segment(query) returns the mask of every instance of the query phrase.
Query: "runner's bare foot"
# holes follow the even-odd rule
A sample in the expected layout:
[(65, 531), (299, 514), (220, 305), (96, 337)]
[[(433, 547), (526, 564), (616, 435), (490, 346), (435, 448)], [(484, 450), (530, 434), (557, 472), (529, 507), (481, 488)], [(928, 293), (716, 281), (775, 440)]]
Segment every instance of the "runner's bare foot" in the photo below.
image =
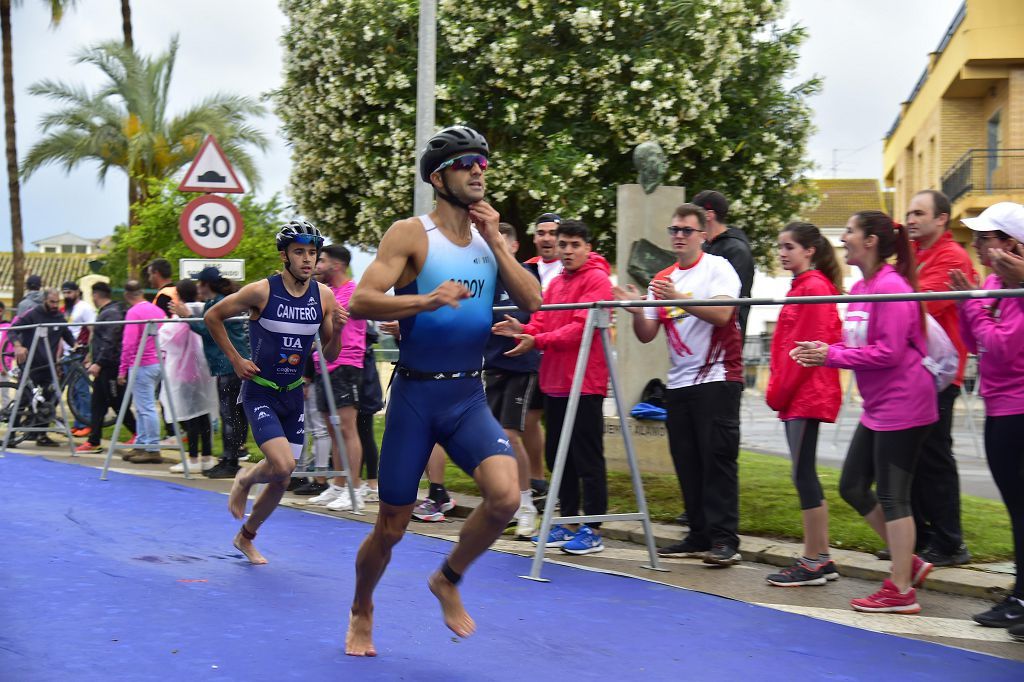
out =
[(441, 605), (446, 625), (457, 635), (464, 638), (473, 634), (475, 630), (475, 623), (466, 611), (464, 607), (457, 587), (453, 584), (438, 571), (431, 576), (428, 581), (429, 589), (439, 601)]
[(234, 546), (246, 556), (253, 565), (262, 565), (268, 563), (267, 559), (257, 550), (251, 540), (245, 538), (240, 530), (236, 535), (233, 542)]
[(348, 656), (365, 656), (372, 657), (376, 656), (377, 652), (372, 641), (372, 614), (360, 615), (350, 612), (350, 620), (345, 642), (345, 651)]
[(246, 484), (242, 481), (242, 477), (245, 473), (245, 469), (240, 469), (235, 476), (229, 496), (229, 510), (233, 517), (237, 519), (242, 519), (245, 513), (248, 493), (251, 486)]

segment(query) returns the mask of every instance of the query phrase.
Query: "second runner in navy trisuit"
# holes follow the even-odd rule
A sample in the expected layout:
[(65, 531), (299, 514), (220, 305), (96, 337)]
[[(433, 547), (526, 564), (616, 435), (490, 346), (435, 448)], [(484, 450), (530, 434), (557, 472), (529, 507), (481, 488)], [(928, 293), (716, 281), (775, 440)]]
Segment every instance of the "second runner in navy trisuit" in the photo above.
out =
[[(241, 392), (241, 400), (255, 439), (266, 458), (254, 467), (239, 469), (229, 496), (229, 509), (236, 518), (243, 518), (249, 489), (255, 484), (262, 483), (267, 486), (254, 503), (249, 517), (237, 534), (234, 544), (254, 564), (267, 563), (252, 543), (260, 526), (276, 508), (288, 485), (296, 460), (300, 457), (305, 437), (302, 369), (319, 332), (325, 357), (332, 361), (340, 351), (341, 327), (348, 317), (327, 287), (310, 279), (324, 241), (319, 229), (305, 221), (292, 221), (281, 228), (275, 242), (283, 261), (283, 272), (245, 286), (236, 293), (226, 297), (206, 312), (205, 320), (210, 333), (231, 362), (237, 375), (245, 380)], [(223, 320), (248, 311), (252, 360), (243, 358), (229, 341)]]
[(441, 605), (446, 625), (459, 636), (469, 636), (476, 626), (464, 609), (456, 586), (467, 567), (499, 536), (519, 505), (517, 467), (509, 441), (488, 408), (481, 379), (484, 346), (490, 334), (491, 308), (498, 277), (517, 304), (533, 312), (542, 302), (537, 279), (519, 265), (502, 242), (497, 212), (483, 200), (489, 151), (486, 140), (475, 130), (459, 126), (442, 130), (429, 140), (419, 162), (420, 177), (433, 185), (438, 202), (432, 213), (395, 222), (383, 237), (376, 258), (364, 274), (350, 302), (352, 315), (381, 320), (400, 320), (402, 343), (388, 410), (379, 464), (380, 512), (373, 530), (360, 547), (356, 565), (356, 582), (345, 653), (362, 656), (377, 655), (372, 639), (373, 592), (389, 561), (392, 547), (400, 540), (412, 515), (420, 477), (435, 442), (443, 446), (453, 460), (476, 480), (484, 501), (467, 519), (457, 545), (427, 583)]

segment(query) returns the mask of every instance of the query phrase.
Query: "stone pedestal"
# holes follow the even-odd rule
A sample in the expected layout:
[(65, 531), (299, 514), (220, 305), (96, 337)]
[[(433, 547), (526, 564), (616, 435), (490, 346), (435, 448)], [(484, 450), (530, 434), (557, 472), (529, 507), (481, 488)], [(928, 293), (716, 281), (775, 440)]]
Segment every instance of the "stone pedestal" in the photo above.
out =
[[(639, 184), (619, 185), (617, 193), (617, 238), (616, 257), (618, 282), (622, 285), (633, 282), (627, 271), (629, 255), (633, 242), (643, 238), (667, 250), (670, 246), (669, 237), (665, 229), (671, 222), (675, 208), (685, 202), (685, 188), (673, 186), (660, 186), (651, 194), (647, 195)], [(617, 364), (624, 402), (628, 409), (638, 402), (643, 388), (649, 380), (656, 377), (664, 380), (669, 366), (668, 352), (662, 331), (649, 344), (641, 344), (632, 332), (632, 314), (619, 310), (616, 315), (616, 338)]]

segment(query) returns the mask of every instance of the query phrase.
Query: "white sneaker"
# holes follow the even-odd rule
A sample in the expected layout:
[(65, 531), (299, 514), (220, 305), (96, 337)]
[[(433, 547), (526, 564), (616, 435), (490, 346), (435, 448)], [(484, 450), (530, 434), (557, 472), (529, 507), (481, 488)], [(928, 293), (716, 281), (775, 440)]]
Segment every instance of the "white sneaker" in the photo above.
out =
[(201, 458), (201, 471), (204, 472), (208, 471), (214, 467), (217, 463), (217, 459), (211, 456), (206, 456)]
[[(188, 462), (190, 474), (198, 472), (199, 463), (197, 458), (194, 459), (190, 458)], [(184, 473), (184, 464), (180, 462), (169, 468), (170, 473)]]
[(178, 448), (178, 439), (174, 436), (169, 436), (159, 441), (159, 446), (167, 448)]
[(347, 497), (347, 489), (331, 484), (326, 490), (314, 497), (310, 498), (307, 502), (307, 504), (325, 506), (339, 498), (344, 493)]
[(365, 506), (362, 494), (361, 488), (355, 490), (355, 509), (353, 509), (353, 501), (348, 492), (348, 488), (343, 488), (342, 493), (339, 497), (327, 505), (327, 509), (334, 511), (361, 511)]
[(531, 538), (536, 532), (538, 512), (535, 507), (531, 507), (521, 506), (516, 513), (516, 528), (515, 533), (516, 537)]
[(369, 503), (375, 503), (379, 502), (379, 497), (378, 490), (369, 486), (366, 482), (363, 482), (358, 490), (364, 502)]

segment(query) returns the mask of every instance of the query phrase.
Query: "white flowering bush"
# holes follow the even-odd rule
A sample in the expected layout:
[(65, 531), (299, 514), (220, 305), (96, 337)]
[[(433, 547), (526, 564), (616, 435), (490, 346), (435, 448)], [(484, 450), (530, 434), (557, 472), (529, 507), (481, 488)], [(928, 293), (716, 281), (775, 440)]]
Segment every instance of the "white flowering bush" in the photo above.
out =
[[(690, 194), (707, 187), (720, 190), (733, 202), (730, 223), (745, 229), (761, 259), (768, 255), (779, 227), (797, 213), (808, 192), (802, 178), (808, 167), (804, 152), (811, 127), (807, 98), (819, 87), (816, 79), (787, 90), (782, 79), (794, 67), (803, 29), (779, 27), (783, 2), (763, 0), (438, 0), (437, 127), (459, 123), (473, 126), (488, 138), (492, 151), (488, 195), (505, 220), (522, 227), (544, 210), (581, 218), (597, 230), (604, 253), (613, 254), (616, 185), (637, 182), (630, 152), (640, 142), (657, 139), (670, 159), (665, 183), (686, 186)], [(414, 148), (418, 3), (412, 0), (282, 0), (291, 24), (285, 34), (285, 84), (273, 97), (294, 150), (291, 192), (302, 211), (336, 238), (373, 246), (392, 221), (411, 214), (417, 152)]]

